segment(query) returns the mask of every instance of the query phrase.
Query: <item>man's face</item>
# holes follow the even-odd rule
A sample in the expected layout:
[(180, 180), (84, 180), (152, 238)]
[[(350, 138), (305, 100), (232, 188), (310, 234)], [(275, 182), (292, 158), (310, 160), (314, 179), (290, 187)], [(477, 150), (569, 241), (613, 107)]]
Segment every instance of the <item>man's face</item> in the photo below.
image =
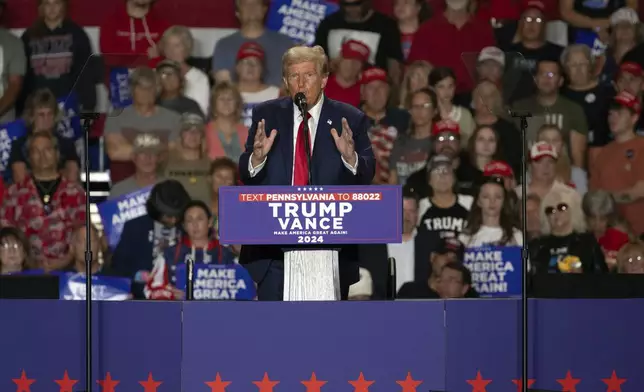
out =
[(346, 80), (356, 80), (362, 70), (363, 65), (361, 61), (357, 59), (345, 58), (341, 58), (338, 63), (337, 71), (337, 75)]
[(41, 11), (43, 16), (45, 20), (55, 21), (63, 18), (64, 14), (64, 5), (62, 0), (44, 0), (41, 4)]
[(41, 107), (35, 109), (34, 114), (34, 120), (33, 131), (50, 131), (54, 129), (55, 123), (55, 111), (50, 107)]
[(464, 284), (462, 274), (461, 272), (450, 268), (443, 268), (440, 275), (438, 289), (441, 298), (463, 298), (469, 287), (468, 285)]
[(457, 136), (450, 132), (444, 132), (436, 136), (434, 145), (435, 153), (441, 155), (445, 155), (451, 158), (457, 157), (460, 152), (460, 140)]
[(591, 80), (592, 76), (591, 64), (589, 59), (580, 51), (573, 51), (568, 57), (568, 59), (565, 65), (571, 84), (576, 85), (583, 85), (587, 83)]
[(146, 106), (150, 106), (155, 104), (156, 100), (156, 86), (152, 83), (148, 83), (142, 82), (135, 85), (132, 91), (132, 96), (133, 102), (139, 105)]
[(612, 108), (609, 112), (608, 123), (609, 121), (609, 127), (611, 131), (614, 135), (618, 135), (622, 133), (627, 131), (632, 130), (637, 120), (637, 116), (630, 109), (624, 108)]
[(356, 22), (361, 21), (370, 8), (369, 0), (341, 0), (341, 10), (343, 14), (346, 21), (351, 22)]
[(261, 81), (262, 77), (263, 67), (262, 62), (259, 58), (255, 57), (248, 57), (239, 61), (236, 66), (236, 70), (240, 81), (253, 82), (257, 82)]
[(178, 93), (181, 88), (181, 82), (179, 74), (174, 70), (170, 68), (164, 68), (159, 71), (161, 78), (161, 83), (163, 91), (167, 93)]
[(545, 19), (543, 14), (538, 9), (530, 8), (523, 13), (522, 18), (520, 24), (520, 34), (522, 39), (526, 41), (535, 41), (540, 39), (543, 35), (543, 31), (545, 24)]
[(494, 83), (499, 82), (503, 74), (504, 67), (498, 62), (494, 60), (486, 60), (479, 63), (477, 67), (478, 71), (479, 80), (488, 80)]
[(41, 170), (52, 169), (56, 169), (57, 165), (57, 158), (58, 154), (49, 138), (42, 137), (38, 137), (32, 141), (29, 152), (30, 162), (33, 168)]
[(538, 65), (536, 76), (536, 82), (539, 93), (543, 95), (552, 95), (558, 93), (562, 83), (562, 80), (559, 67), (556, 63), (548, 61), (541, 61)]
[(307, 103), (309, 108), (313, 107), (317, 103), (322, 91), (326, 85), (328, 80), (328, 75), (321, 75), (314, 62), (303, 62), (290, 65), (287, 70), (286, 81), (290, 94), (294, 98), (296, 94), (300, 92), (304, 93), (307, 99)]
[(250, 23), (263, 23), (264, 18), (266, 14), (267, 8), (264, 3), (264, 0), (238, 0), (238, 17), (242, 25)]
[(543, 157), (531, 163), (532, 171), (532, 176), (536, 179), (546, 182), (551, 182), (555, 180), (556, 174), (556, 161), (551, 157)]
[(616, 81), (617, 93), (625, 91), (635, 96), (640, 96), (643, 86), (643, 78), (627, 72), (621, 72), (618, 76)]
[(202, 132), (199, 128), (195, 127), (191, 127), (182, 131), (181, 136), (182, 146), (190, 150), (198, 150), (201, 148), (202, 140)]
[(374, 111), (378, 111), (385, 110), (388, 102), (390, 90), (388, 83), (381, 81), (373, 81), (363, 86), (363, 90), (362, 93), (365, 104), (369, 108)]
[(133, 160), (136, 172), (143, 174), (151, 174), (157, 171), (158, 165), (158, 154), (154, 151), (141, 151), (134, 154)]
[(403, 201), (403, 229), (404, 233), (411, 233), (416, 226), (418, 219), (418, 205), (417, 201), (412, 198), (404, 198)]
[(437, 193), (446, 193), (451, 191), (454, 187), (455, 180), (454, 171), (452, 168), (444, 165), (432, 169), (429, 174), (429, 184), (433, 190)]

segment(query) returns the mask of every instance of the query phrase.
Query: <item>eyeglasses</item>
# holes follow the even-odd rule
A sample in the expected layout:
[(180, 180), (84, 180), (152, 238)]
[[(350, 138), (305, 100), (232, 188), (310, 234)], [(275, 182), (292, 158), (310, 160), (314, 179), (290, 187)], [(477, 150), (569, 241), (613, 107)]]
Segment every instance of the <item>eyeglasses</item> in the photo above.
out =
[(438, 142), (451, 142), (456, 141), (458, 140), (456, 136), (452, 135), (446, 136), (440, 135), (442, 136), (438, 136), (436, 140)]
[(533, 17), (527, 16), (523, 19), (528, 23), (536, 23), (540, 24), (543, 23), (543, 19), (539, 17)]
[(546, 207), (544, 211), (545, 211), (546, 215), (552, 215), (556, 212), (563, 212), (568, 211), (569, 207), (566, 203), (561, 203), (554, 207), (552, 206)]

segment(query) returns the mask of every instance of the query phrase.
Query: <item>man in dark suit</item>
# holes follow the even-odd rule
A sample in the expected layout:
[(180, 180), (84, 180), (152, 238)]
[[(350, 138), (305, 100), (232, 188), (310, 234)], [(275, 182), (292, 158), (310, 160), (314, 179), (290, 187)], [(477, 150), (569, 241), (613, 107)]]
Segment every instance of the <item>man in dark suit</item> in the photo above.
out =
[[(291, 96), (265, 102), (254, 107), (251, 126), (244, 152), (240, 158), (239, 165), (242, 181), (247, 185), (366, 185), (371, 183), (375, 172), (375, 160), (368, 135), (369, 120), (364, 113), (349, 105), (326, 98), (323, 93), (329, 76), (328, 60), (322, 47), (295, 46), (283, 55), (283, 79)], [(283, 252), (281, 246), (241, 246), (240, 263), (245, 265), (258, 286), (258, 296), (260, 300), (281, 300), (283, 296)], [(358, 280), (357, 246), (341, 246), (340, 251), (340, 281), (342, 298), (346, 300), (349, 285)], [(303, 126), (303, 118), (293, 99), (298, 92), (306, 96), (311, 153), (306, 151)], [(310, 153), (311, 175), (310, 183), (306, 153)]]

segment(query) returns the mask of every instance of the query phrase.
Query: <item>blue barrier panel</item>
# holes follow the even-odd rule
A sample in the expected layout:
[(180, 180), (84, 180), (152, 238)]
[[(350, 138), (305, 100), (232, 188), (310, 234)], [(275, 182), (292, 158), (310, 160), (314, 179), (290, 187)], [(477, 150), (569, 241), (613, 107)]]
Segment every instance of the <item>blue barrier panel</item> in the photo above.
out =
[(193, 302), (184, 304), (183, 355), (183, 391), (208, 390), (204, 382), (217, 382), (231, 382), (229, 391), (257, 391), (253, 381), (262, 381), (266, 372), (269, 379), (279, 381), (274, 391), (305, 391), (303, 382), (310, 381), (314, 372), (317, 380), (326, 382), (322, 391), (354, 391), (349, 381), (358, 381), (361, 371), (365, 380), (375, 382), (367, 389), (371, 392), (389, 392), (402, 390), (397, 381), (404, 381), (409, 373), (414, 380), (423, 381), (417, 391), (443, 390), (445, 369), (444, 362), (444, 329), (443, 325), (444, 301), (424, 301), (426, 302), (371, 303), (367, 302), (319, 303), (215, 303)]
[[(0, 334), (3, 338), (0, 351), (0, 391), (60, 391), (66, 385), (76, 390), (84, 390), (85, 377), (85, 303), (80, 301), (16, 301), (2, 300), (0, 304)], [(96, 302), (93, 307), (94, 333), (93, 345), (94, 351), (93, 364), (94, 390), (112, 390), (108, 388), (99, 389), (98, 380), (105, 380), (108, 371), (117, 391), (135, 391), (143, 389), (139, 381), (147, 381), (150, 372), (155, 380), (162, 380), (163, 390), (180, 390), (181, 366), (181, 303), (161, 302), (154, 303), (136, 302)], [(21, 380), (33, 380), (30, 388), (19, 388), (17, 383), (28, 386), (30, 382)], [(69, 381), (64, 378), (66, 371)]]

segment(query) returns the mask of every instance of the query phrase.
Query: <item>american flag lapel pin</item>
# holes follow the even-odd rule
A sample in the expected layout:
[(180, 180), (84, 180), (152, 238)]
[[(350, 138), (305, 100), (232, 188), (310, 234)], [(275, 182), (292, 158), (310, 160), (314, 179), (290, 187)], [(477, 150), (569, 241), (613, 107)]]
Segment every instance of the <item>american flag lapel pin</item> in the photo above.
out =
[(328, 118), (327, 123), (328, 125), (332, 125), (332, 121), (329, 119)]

